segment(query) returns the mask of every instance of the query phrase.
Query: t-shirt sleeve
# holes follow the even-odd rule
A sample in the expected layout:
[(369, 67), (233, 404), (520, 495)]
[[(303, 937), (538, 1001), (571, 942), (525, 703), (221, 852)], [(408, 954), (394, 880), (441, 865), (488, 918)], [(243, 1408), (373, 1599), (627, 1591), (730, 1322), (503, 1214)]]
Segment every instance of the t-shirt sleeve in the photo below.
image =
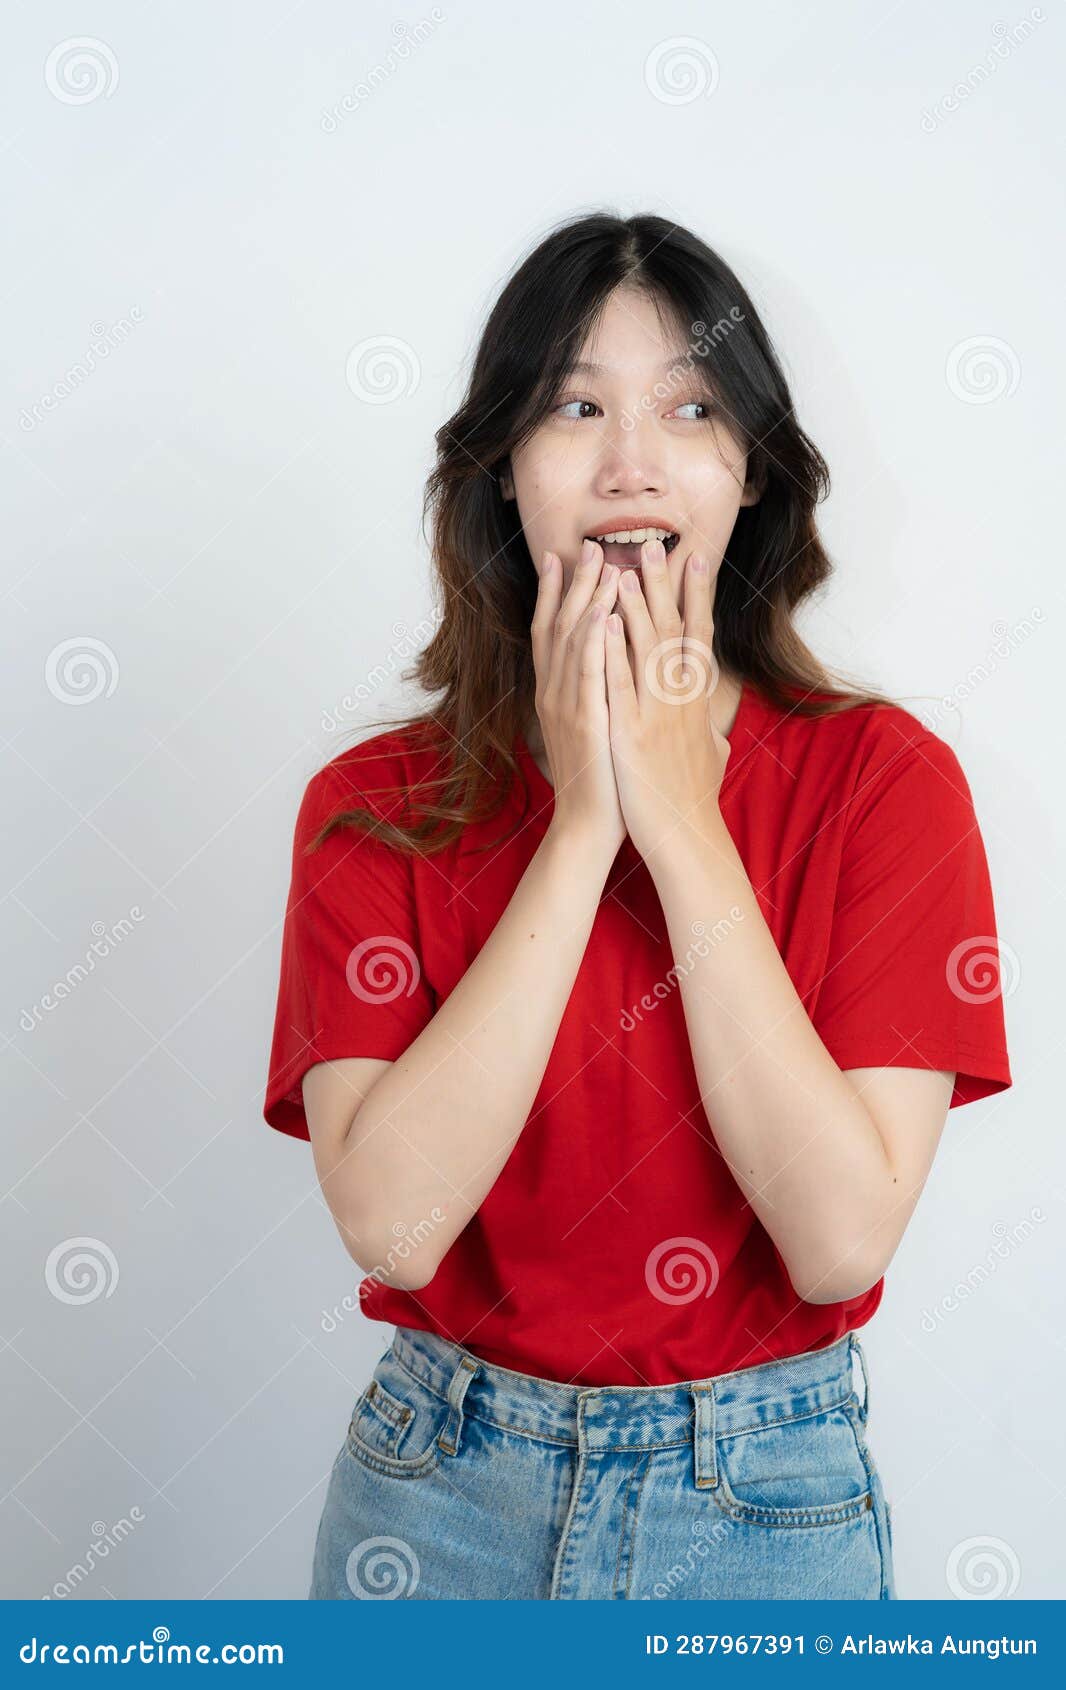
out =
[(956, 1071), (951, 1107), (1003, 1091), (1011, 1084), (1002, 997), (1014, 981), (1008, 953), (999, 944), (986, 854), (965, 775), (952, 748), (932, 734), (887, 751), (877, 767), (863, 769), (848, 808), (828, 955), (812, 1021), (838, 1067), (903, 1066)]
[(382, 813), (330, 765), (311, 778), (299, 808), (293, 844), (291, 880), (283, 926), (278, 994), (263, 1113), (268, 1124), (296, 1137), (310, 1139), (301, 1091), (302, 1076), (318, 1062), (349, 1057), (399, 1058), (432, 1017), (438, 1004), (424, 971), (418, 928), (412, 858), (401, 850), (349, 827), (336, 828), (312, 853), (305, 849), (323, 822), (339, 809), (361, 807)]

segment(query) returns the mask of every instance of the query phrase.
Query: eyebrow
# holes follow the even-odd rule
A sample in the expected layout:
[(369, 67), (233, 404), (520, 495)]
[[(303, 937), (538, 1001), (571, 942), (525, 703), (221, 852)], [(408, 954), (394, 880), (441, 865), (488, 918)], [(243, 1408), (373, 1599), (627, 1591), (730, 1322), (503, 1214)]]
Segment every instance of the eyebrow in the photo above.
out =
[[(598, 363), (585, 361), (577, 361), (569, 366), (569, 374), (582, 374), (592, 376), (602, 375), (610, 373), (610, 367)], [(683, 363), (692, 361), (687, 354), (680, 352), (668, 358), (656, 367), (657, 371), (663, 371), (671, 369)]]

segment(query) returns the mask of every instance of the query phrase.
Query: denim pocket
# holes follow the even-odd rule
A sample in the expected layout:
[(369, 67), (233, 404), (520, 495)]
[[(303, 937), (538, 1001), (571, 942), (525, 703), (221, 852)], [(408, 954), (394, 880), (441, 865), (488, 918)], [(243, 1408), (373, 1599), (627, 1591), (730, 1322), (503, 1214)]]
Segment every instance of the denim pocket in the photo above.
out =
[(853, 1404), (847, 1401), (824, 1411), (717, 1438), (716, 1443), (719, 1483), (709, 1491), (725, 1512), (735, 1519), (770, 1526), (830, 1526), (855, 1519), (874, 1507), (868, 1464), (855, 1424)]
[(390, 1347), (379, 1360), (371, 1380), (356, 1402), (345, 1439), (348, 1454), (371, 1470), (391, 1476), (413, 1478), (431, 1472), (443, 1454), (437, 1441), (448, 1419), (448, 1403), (412, 1374), (395, 1358)]

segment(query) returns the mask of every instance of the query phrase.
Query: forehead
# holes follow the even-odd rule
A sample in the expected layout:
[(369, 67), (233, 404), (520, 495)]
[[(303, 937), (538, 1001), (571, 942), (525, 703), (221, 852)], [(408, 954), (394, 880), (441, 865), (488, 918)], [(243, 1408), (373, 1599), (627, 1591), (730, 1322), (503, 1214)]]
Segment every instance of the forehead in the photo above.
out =
[(572, 373), (604, 378), (638, 372), (642, 375), (659, 375), (690, 354), (683, 327), (668, 305), (632, 288), (618, 288), (607, 300), (570, 367)]

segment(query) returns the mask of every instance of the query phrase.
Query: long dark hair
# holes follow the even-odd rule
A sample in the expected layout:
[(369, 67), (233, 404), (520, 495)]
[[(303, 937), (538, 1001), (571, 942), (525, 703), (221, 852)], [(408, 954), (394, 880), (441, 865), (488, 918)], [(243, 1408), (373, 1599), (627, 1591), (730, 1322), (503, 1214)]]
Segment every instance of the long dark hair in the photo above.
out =
[[(709, 381), (717, 403), (747, 450), (748, 478), (761, 496), (739, 510), (717, 578), (714, 601), (714, 655), (719, 664), (777, 704), (808, 716), (895, 702), (882, 694), (838, 681), (808, 648), (794, 626), (793, 613), (833, 570), (816, 528), (815, 507), (829, 491), (828, 465), (798, 423), (778, 357), (746, 291), (728, 265), (695, 234), (656, 215), (619, 216), (598, 212), (567, 219), (533, 249), (503, 287), (481, 335), (466, 395), (456, 413), (436, 431), (437, 458), (425, 489), (423, 517), (432, 519), (431, 552), (441, 613), (438, 629), (405, 676), (441, 698), (433, 709), (376, 724), (408, 729), (407, 745), (432, 749), (433, 776), (411, 793), (412, 805), (389, 819), (359, 807), (341, 810), (324, 825), (312, 846), (338, 826), (351, 825), (406, 850), (427, 854), (446, 848), (472, 821), (490, 818), (501, 809), (516, 771), (515, 741), (534, 711), (535, 678), (530, 630), (538, 582), (514, 500), (503, 499), (499, 473), (545, 417), (608, 297), (621, 283), (638, 287), (690, 329), (689, 355)], [(397, 793), (359, 789), (368, 800)]]

